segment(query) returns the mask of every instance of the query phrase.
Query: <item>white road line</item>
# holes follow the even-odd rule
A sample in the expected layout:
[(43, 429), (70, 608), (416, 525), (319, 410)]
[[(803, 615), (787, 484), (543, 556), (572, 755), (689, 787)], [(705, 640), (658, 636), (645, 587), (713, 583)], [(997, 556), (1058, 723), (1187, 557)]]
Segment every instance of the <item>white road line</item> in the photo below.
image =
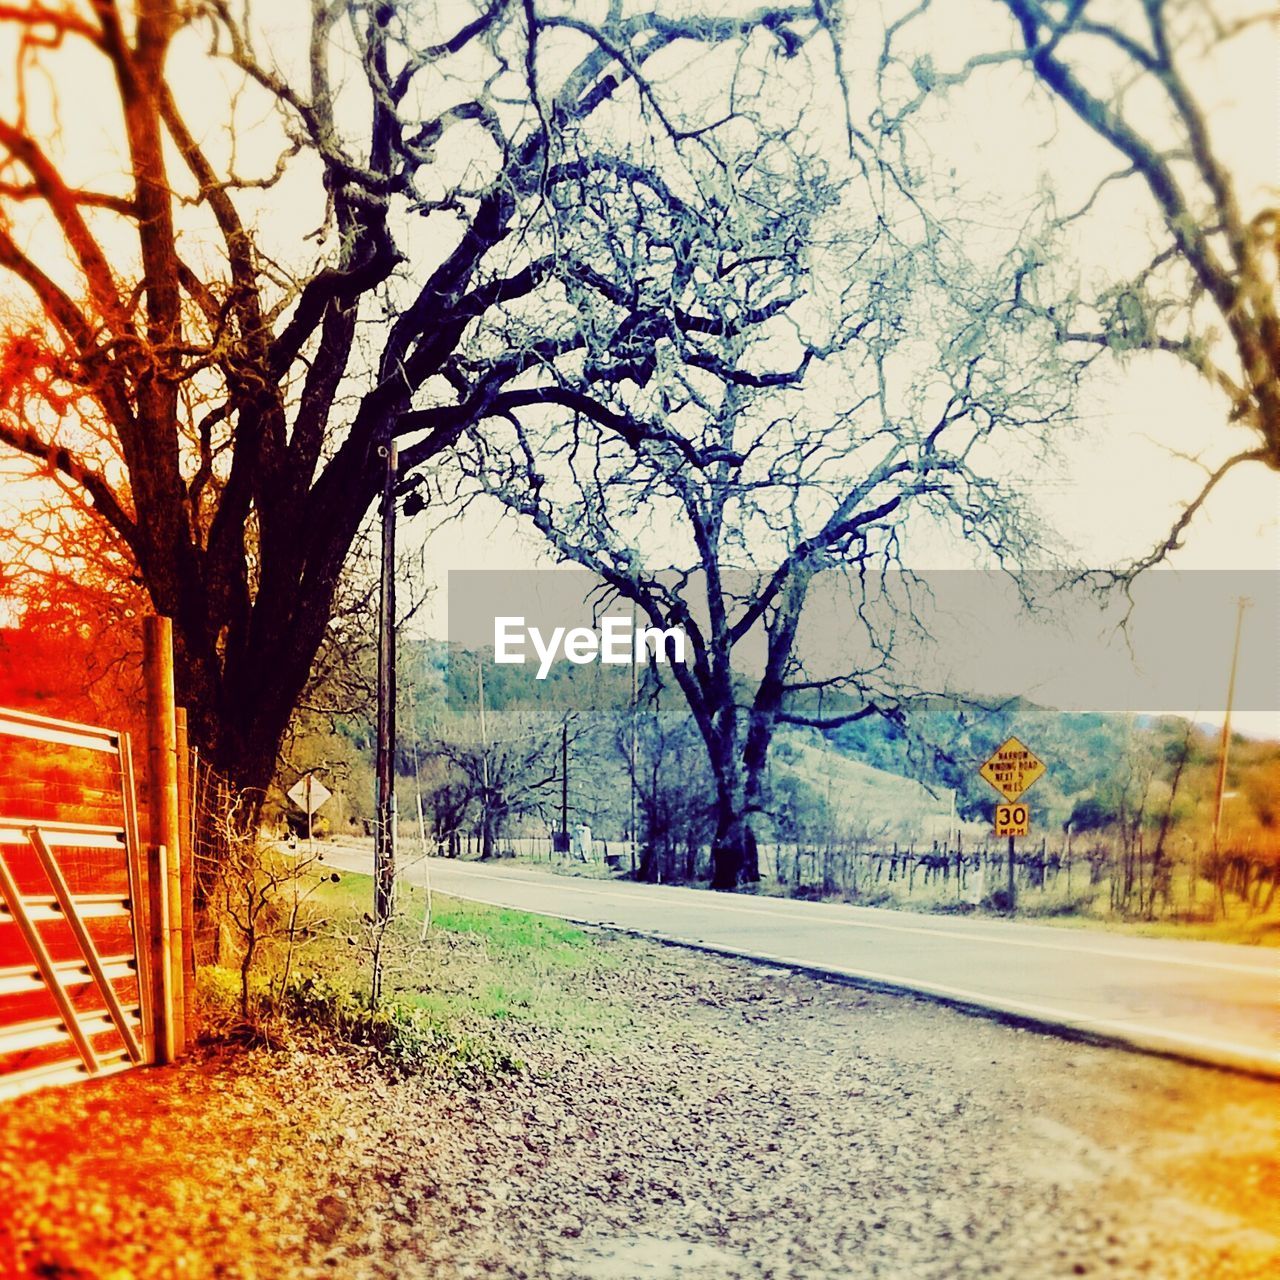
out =
[[(1144, 954), (1140, 951), (1098, 946), (1082, 946), (953, 930), (839, 918), (834, 915), (821, 917), (823, 922), (840, 926), (947, 939), (963, 942), (982, 943), (1176, 966), (1266, 976), (1270, 971), (1265, 964), (1253, 965), (1214, 960), (1156, 954)], [(493, 873), (480, 873), (451, 866), (448, 873), (488, 882), (498, 882), (595, 896), (616, 901), (671, 907), (671, 897), (646, 895), (643, 890), (621, 893), (566, 884), (548, 885), (541, 881)], [(747, 907), (709, 895), (705, 908), (717, 911), (785, 920), (794, 924), (814, 921), (796, 912), (767, 907)], [(702, 902), (681, 902), (682, 906), (703, 908)], [(1279, 963), (1274, 974), (1280, 982)]]

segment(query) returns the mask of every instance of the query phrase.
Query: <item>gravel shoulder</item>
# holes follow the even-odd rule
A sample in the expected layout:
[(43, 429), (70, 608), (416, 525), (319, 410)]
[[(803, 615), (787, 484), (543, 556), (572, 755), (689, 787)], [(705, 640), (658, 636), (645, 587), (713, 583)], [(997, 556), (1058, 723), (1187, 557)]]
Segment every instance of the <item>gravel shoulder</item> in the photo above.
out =
[(504, 1016), (485, 1029), (526, 1062), (525, 1071), (486, 1082), (391, 1080), (360, 1054), (300, 1042), (277, 1050), (213, 1050), (185, 1063), (20, 1099), (0, 1111), (0, 1275), (66, 1280), (128, 1280), (145, 1277), (547, 1277), (553, 1280), (634, 1280), (641, 1277), (892, 1278), (1118, 1276), (1258, 1278), (1280, 1274), (1280, 1090), (1267, 1083), (1010, 1028), (909, 997), (866, 993), (783, 971), (602, 934), (588, 964), (556, 975), (557, 995), (580, 1012), (573, 1026)]

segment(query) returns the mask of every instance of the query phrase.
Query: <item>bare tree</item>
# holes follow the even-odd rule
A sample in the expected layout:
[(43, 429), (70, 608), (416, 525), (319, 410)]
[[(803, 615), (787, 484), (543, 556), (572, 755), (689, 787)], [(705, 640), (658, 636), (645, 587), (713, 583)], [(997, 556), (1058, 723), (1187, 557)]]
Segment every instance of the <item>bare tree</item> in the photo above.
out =
[[(1016, 489), (995, 479), (999, 444), (1029, 452), (1070, 409), (1071, 379), (1035, 362), (1051, 344), (1052, 325), (1019, 309), (1019, 292), (1036, 268), (1010, 235), (993, 263), (971, 263), (962, 252), (958, 221), (948, 231), (925, 211), (923, 188), (870, 165), (843, 179), (796, 128), (759, 117), (735, 125), (731, 160), (694, 200), (637, 180), (585, 192), (573, 215), (597, 292), (610, 304), (593, 312), (599, 339), (581, 373), (586, 382), (612, 393), (611, 412), (643, 430), (611, 431), (598, 416), (552, 417), (513, 405), (503, 421), (490, 423), (456, 452), (464, 493), (485, 492), (530, 521), (562, 559), (587, 567), (654, 625), (683, 628), (692, 641), (692, 662), (672, 669), (707, 749), (715, 785), (714, 886), (725, 890), (756, 876), (752, 815), (761, 812), (770, 741), (778, 724), (833, 725), (885, 710), (893, 698), (883, 668), (894, 637), (881, 631), (868, 662), (833, 682), (853, 695), (854, 707), (829, 717), (806, 709), (806, 696), (833, 684), (831, 673), (806, 672), (797, 642), (812, 582), (824, 569), (848, 573), (856, 602), (867, 582), (900, 567), (911, 529), (927, 524), (970, 542), (993, 566), (1025, 564), (1037, 554), (1033, 524)], [(637, 295), (671, 299), (640, 327)], [(743, 654), (759, 647), (757, 667)]]
[(1250, 441), (1210, 469), (1198, 492), (1187, 501), (1168, 534), (1126, 571), (1126, 577), (1151, 566), (1171, 553), (1209, 494), (1236, 466), (1256, 462), (1280, 472), (1280, 215), (1273, 190), (1253, 192), (1246, 178), (1233, 172), (1211, 115), (1204, 77), (1231, 43), (1257, 39), (1277, 15), (1264, 6), (1177, 0), (1121, 0), (1104, 6), (1076, 0), (993, 0), (1013, 20), (1009, 46), (975, 51), (965, 60), (939, 52), (937, 38), (924, 40), (934, 0), (923, 0), (887, 28), (881, 64), (881, 128), (900, 133), (926, 102), (1006, 62), (1024, 64), (1044, 92), (1112, 150), (1120, 167), (1097, 174), (1097, 185), (1086, 201), (1056, 219), (1063, 229), (1085, 216), (1116, 188), (1127, 187), (1151, 210), (1155, 244), (1149, 260), (1133, 275), (1114, 274), (1104, 287), (1086, 296), (1025, 297), (1026, 306), (1053, 317), (1066, 356), (1086, 364), (1100, 353), (1154, 353), (1186, 362), (1225, 397), (1228, 421), (1245, 429)]
[(681, 708), (664, 707), (659, 669), (651, 667), (636, 705), (618, 719), (612, 743), (617, 759), (624, 761), (634, 790), (637, 858), (634, 870), (638, 879), (654, 883), (692, 881), (700, 874), (701, 852), (714, 835), (712, 798), (715, 790), (708, 772), (707, 755), (697, 728)]
[(443, 737), (424, 745), (424, 753), (450, 762), (465, 780), (465, 793), (480, 833), (482, 858), (493, 858), (500, 850), (500, 842), (513, 818), (546, 817), (559, 791), (560, 724), (530, 724), (528, 717), (508, 715), (493, 717), (483, 737), (475, 732), (477, 725), (466, 725), (470, 732)]
[[(112, 725), (140, 734), (142, 697), (140, 616), (147, 611), (147, 596), (119, 536), (104, 522), (80, 522), (74, 538), (68, 538), (67, 486), (46, 486), (49, 492), (32, 492), (31, 485), (17, 484), (0, 486), (0, 544), (4, 549), (4, 566), (0, 574), (0, 595), (56, 668), (50, 705), (55, 714)], [(24, 477), (24, 464), (12, 460), (6, 469), (15, 480)], [(48, 570), (56, 562), (65, 571), (55, 579)]]
[[(398, 441), (403, 474), (432, 461), (474, 423), (538, 405), (585, 415), (624, 438), (680, 445), (680, 434), (608, 403), (624, 368), (598, 368), (599, 392), (539, 375), (589, 353), (593, 299), (612, 307), (589, 263), (559, 251), (560, 212), (600, 186), (689, 184), (688, 155), (710, 155), (701, 104), (682, 108), (668, 84), (671, 67), (700, 58), (702, 77), (732, 80), (743, 57), (795, 59), (823, 29), (820, 5), (762, 7), (733, 17), (692, 6), (680, 17), (611, 3), (597, 22), (564, 5), (498, 0), (473, 8), (355, 0), (299, 6), (307, 36), (299, 48), (294, 14), (215, 1), (185, 8), (166, 0), (62, 2), (0, 9), (18, 77), (0, 125), (0, 266), (14, 298), (0, 348), (0, 443), (56, 477), (87, 517), (107, 522), (135, 567), (155, 608), (175, 619), (179, 690), (201, 750), (236, 786), (261, 795), (274, 770), (279, 743), (324, 635), (344, 561)], [(114, 149), (122, 168), (91, 182)]]

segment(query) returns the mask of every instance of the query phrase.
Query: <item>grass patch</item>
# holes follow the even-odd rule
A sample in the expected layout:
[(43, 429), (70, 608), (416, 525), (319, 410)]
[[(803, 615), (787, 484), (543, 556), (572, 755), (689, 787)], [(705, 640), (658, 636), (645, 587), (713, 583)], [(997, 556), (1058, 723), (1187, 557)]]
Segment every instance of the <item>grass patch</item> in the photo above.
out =
[(313, 975), (292, 982), (285, 991), (283, 1012), (295, 1023), (317, 1027), (335, 1036), (341, 1043), (370, 1049), (382, 1064), (399, 1073), (488, 1077), (521, 1070), (524, 1064), (502, 1046), (487, 1038), (464, 1034), (428, 1011), (393, 998), (376, 1004), (366, 995)]
[[(495, 955), (522, 956), (538, 955), (550, 963), (575, 963), (575, 954), (590, 951), (593, 939), (582, 929), (558, 920), (513, 909), (494, 907), (434, 894), (431, 930), (449, 934), (469, 935), (482, 939)], [(309, 899), (337, 924), (355, 925), (369, 911), (373, 898), (372, 876), (344, 870), (336, 883), (327, 871)], [(396, 935), (418, 937), (424, 906), (424, 891), (417, 886), (401, 886), (397, 920), (393, 926)]]
[(591, 940), (583, 930), (560, 921), (511, 909), (490, 907), (460, 900), (437, 897), (433, 918), (433, 928), (456, 934), (466, 934), (483, 938), (494, 955), (519, 956), (537, 955), (544, 963), (576, 965), (583, 957), (581, 953), (591, 947)]
[[(463, 1026), (501, 1028), (521, 1024), (569, 1033), (590, 1049), (612, 1045), (627, 1020), (610, 999), (590, 994), (590, 975), (616, 969), (620, 958), (583, 929), (550, 918), (435, 895), (432, 925), (426, 938), (412, 946), (412, 962), (397, 965), (391, 981), (400, 1000)], [(421, 897), (402, 904), (415, 929), (421, 930)], [(369, 878), (349, 876), (361, 893)], [(588, 979), (568, 983), (568, 977)]]
[[(260, 975), (253, 984), (254, 1022), (271, 1031), (272, 1020), (326, 1030), (339, 1041), (368, 1048), (391, 1068), (456, 1074), (495, 1073), (518, 1067), (518, 1027), (527, 1026), (567, 1032), (585, 1048), (612, 1046), (631, 1019), (591, 981), (592, 974), (616, 968), (621, 958), (583, 929), (549, 918), (435, 895), (430, 929), (423, 933), (424, 892), (404, 885), (396, 914), (382, 938), (383, 998), (375, 1007), (369, 996), (375, 935), (369, 918), (374, 886), (369, 875), (321, 869), (307, 878), (307, 921), (293, 954), (283, 998), (279, 989), (285, 953), (279, 944), (265, 950)], [(210, 969), (201, 979), (227, 1007), (238, 992), (238, 976)], [(219, 1020), (235, 1023), (234, 1010)]]

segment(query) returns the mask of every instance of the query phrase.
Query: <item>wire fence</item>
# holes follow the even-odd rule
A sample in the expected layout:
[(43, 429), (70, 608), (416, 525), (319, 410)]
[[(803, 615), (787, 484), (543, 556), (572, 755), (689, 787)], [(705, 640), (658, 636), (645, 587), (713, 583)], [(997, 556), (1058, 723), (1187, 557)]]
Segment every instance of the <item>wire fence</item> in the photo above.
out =
[[(756, 849), (761, 882), (796, 897), (838, 897), (872, 904), (967, 908), (1009, 906), (1010, 892), (1021, 905), (1046, 913), (1083, 909), (1146, 917), (1222, 915), (1235, 908), (1250, 914), (1266, 914), (1274, 907), (1280, 888), (1280, 850), (1229, 848), (1216, 854), (1199, 852), (1193, 844), (1173, 851), (1099, 832), (1088, 839), (1026, 839), (1018, 841), (1011, 860), (1006, 839), (932, 841), (927, 844), (859, 841), (760, 842)], [(552, 831), (505, 836), (495, 845), (498, 856), (556, 865), (587, 864), (622, 875), (645, 873), (659, 882), (688, 883), (710, 876), (711, 850), (705, 842), (673, 840), (666, 857), (653, 858), (629, 839), (589, 838), (584, 853), (558, 851)], [(460, 830), (431, 843), (438, 857), (479, 858), (483, 845), (477, 832)]]
[[(1011, 859), (1006, 840), (961, 835), (924, 844), (840, 838), (760, 842), (756, 852), (762, 883), (795, 897), (837, 897), (856, 902), (951, 909), (1008, 908), (1011, 896), (1022, 908), (1048, 913), (1086, 910), (1149, 918), (1268, 913), (1275, 905), (1280, 886), (1280, 849), (1229, 848), (1207, 853), (1187, 839), (1168, 849), (1141, 832), (1102, 831), (1085, 836), (1018, 840)], [(252, 801), (193, 750), (190, 761), (190, 832), (197, 912), (196, 957), (204, 964), (217, 952), (217, 928), (208, 910), (229, 867), (244, 862), (238, 844), (259, 838)], [(711, 851), (704, 838), (666, 833), (662, 857), (647, 856), (643, 840), (589, 835), (564, 851), (551, 828), (529, 831), (501, 835), (493, 847), (496, 855), (677, 883), (692, 883), (710, 875)], [(398, 848), (413, 863), (427, 855), (475, 859), (483, 853), (483, 836), (471, 822), (441, 835), (416, 819), (400, 820)]]
[(193, 749), (189, 757), (189, 845), (191, 852), (195, 917), (195, 958), (197, 964), (209, 964), (218, 960), (219, 923), (215, 906), (226, 878), (243, 859), (243, 846), (246, 841), (255, 841), (254, 815), (247, 812), (247, 796)]

